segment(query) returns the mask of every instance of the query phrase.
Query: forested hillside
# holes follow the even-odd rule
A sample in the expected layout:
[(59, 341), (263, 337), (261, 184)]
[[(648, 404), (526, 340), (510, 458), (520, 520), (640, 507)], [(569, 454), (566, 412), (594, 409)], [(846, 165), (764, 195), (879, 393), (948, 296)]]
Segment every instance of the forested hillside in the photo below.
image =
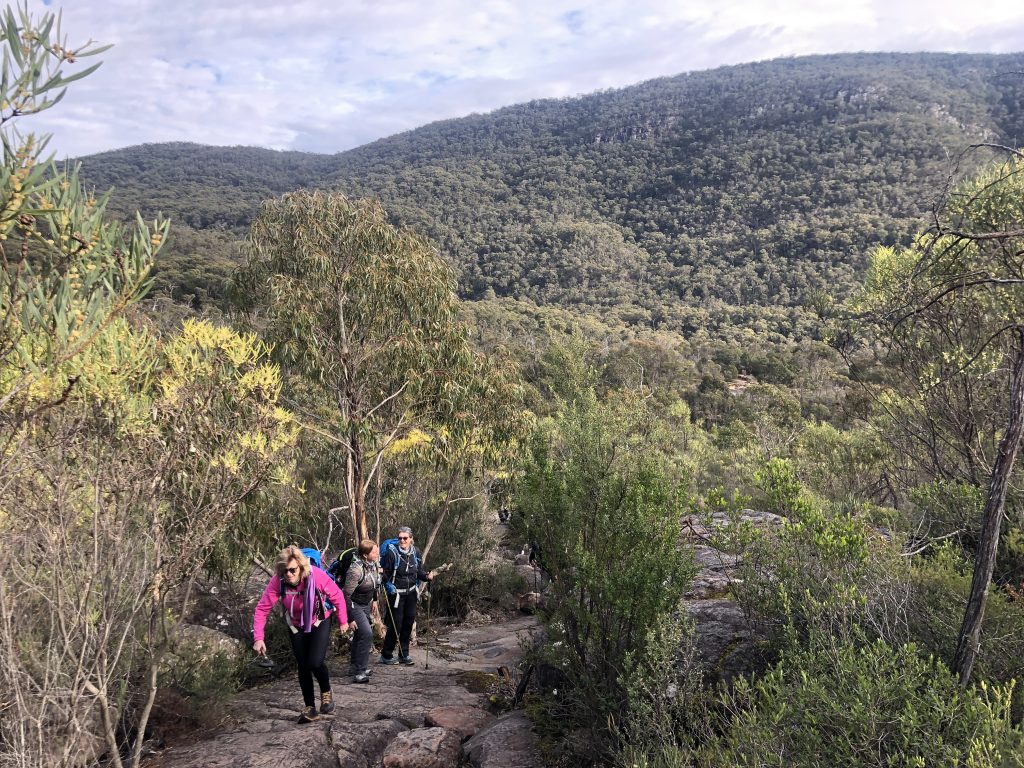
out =
[(824, 291), (844, 295), (854, 284), (872, 245), (907, 241), (938, 192), (960, 150), (974, 142), (1016, 143), (1024, 133), (1024, 78), (1024, 56), (859, 54), (777, 60), (655, 80), (633, 87), (570, 99), (539, 101), (430, 125), (333, 156), (176, 144), (143, 146), (84, 158), (84, 175), (101, 189), (114, 186), (116, 211), (165, 212), (176, 224), (176, 237), (160, 266), (159, 285), (204, 299), (218, 297), (239, 239), (262, 199), (302, 186), (337, 187), (354, 196), (380, 196), (391, 217), (433, 238), (456, 265), (463, 297), (511, 296), (598, 313), (607, 320), (691, 333), (740, 326), (797, 338), (810, 332), (805, 309)]

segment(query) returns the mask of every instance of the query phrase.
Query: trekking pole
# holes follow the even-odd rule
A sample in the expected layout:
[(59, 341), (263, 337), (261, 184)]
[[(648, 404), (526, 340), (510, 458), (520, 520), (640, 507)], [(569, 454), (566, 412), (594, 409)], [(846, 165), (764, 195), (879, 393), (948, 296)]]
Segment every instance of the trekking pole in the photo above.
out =
[[(429, 635), (430, 631), (430, 623), (432, 607), (432, 601), (429, 586), (425, 595), (427, 603), (427, 620), (425, 628), (425, 633)], [(425, 670), (429, 670), (429, 660), (430, 642), (428, 642), (426, 646), (425, 662), (424, 667)], [(432, 643), (432, 638), (429, 639)]]

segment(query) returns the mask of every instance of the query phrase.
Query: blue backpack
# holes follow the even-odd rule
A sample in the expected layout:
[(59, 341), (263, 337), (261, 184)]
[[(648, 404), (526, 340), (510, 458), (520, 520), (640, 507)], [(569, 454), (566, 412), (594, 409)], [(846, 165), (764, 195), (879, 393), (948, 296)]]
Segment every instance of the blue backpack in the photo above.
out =
[(303, 548), (301, 551), (310, 561), (312, 565), (318, 568), (322, 568), (322, 553), (318, 550), (314, 548)]

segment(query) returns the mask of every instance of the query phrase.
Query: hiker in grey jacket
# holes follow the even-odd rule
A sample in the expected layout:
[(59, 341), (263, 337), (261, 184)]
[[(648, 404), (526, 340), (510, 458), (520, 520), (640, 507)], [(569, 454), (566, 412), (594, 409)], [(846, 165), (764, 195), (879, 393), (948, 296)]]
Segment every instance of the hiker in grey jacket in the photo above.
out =
[(349, 619), (355, 627), (355, 633), (352, 642), (350, 672), (355, 683), (369, 683), (369, 654), (373, 641), (373, 631), (370, 617), (373, 603), (376, 599), (381, 583), (381, 574), (379, 566), (379, 549), (377, 543), (369, 539), (363, 539), (358, 546), (358, 555), (354, 558), (346, 573), (343, 589), (345, 596), (349, 602)]

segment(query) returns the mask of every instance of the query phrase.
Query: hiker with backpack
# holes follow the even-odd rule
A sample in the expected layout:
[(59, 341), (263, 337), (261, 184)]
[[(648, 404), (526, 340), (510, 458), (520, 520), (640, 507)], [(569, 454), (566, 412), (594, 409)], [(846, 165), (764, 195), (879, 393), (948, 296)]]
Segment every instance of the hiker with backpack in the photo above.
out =
[(376, 600), (381, 584), (379, 561), (380, 552), (377, 543), (369, 539), (363, 539), (358, 547), (343, 553), (329, 571), (336, 581), (342, 584), (342, 590), (348, 600), (349, 616), (355, 631), (352, 642), (350, 672), (355, 683), (368, 683), (370, 675), (369, 656), (373, 643), (373, 631), (371, 621), (372, 604)]
[[(414, 545), (412, 531), (407, 527), (400, 527), (397, 538), (385, 541), (381, 546), (381, 567), (385, 592), (382, 609), (387, 630), (379, 663), (387, 665), (400, 664), (408, 666), (414, 664), (409, 654), (409, 645), (415, 620), (420, 584), (431, 581), (435, 573), (425, 571), (420, 552)], [(393, 657), (397, 645), (398, 658)]]
[[(298, 678), (304, 701), (304, 708), (297, 722), (306, 723), (318, 720), (320, 714), (330, 714), (335, 708), (333, 700), (326, 656), (330, 641), (331, 616), (337, 613), (343, 633), (348, 627), (348, 616), (344, 595), (329, 575), (320, 568), (320, 553), (315, 550), (302, 550), (292, 544), (281, 551), (275, 565), (275, 574), (271, 579), (255, 609), (253, 627), (254, 651), (261, 655), (267, 653), (264, 638), (267, 617), (275, 604), (281, 600), (289, 630), (292, 648), (298, 667)], [(315, 705), (313, 680), (315, 676), (321, 693), (319, 714)]]

